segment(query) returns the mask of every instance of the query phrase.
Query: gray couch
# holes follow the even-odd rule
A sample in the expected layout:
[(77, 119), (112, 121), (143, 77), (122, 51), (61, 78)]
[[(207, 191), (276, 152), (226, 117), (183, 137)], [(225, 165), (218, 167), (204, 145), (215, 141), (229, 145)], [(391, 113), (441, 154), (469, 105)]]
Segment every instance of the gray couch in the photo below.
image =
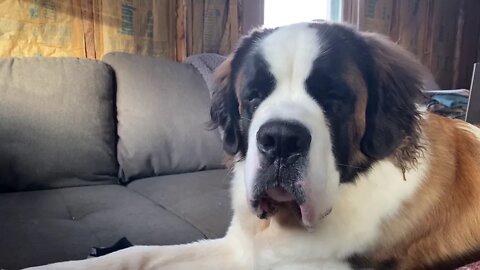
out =
[(65, 260), (86, 258), (92, 246), (108, 246), (125, 236), (136, 245), (164, 245), (184, 243), (200, 239), (221, 237), (225, 232), (231, 216), (229, 196), (229, 177), (222, 164), (223, 158), (219, 132), (206, 130), (210, 99), (208, 90), (200, 74), (191, 66), (154, 58), (118, 53), (106, 55), (104, 62), (69, 58), (0, 59), (0, 268), (13, 269)]

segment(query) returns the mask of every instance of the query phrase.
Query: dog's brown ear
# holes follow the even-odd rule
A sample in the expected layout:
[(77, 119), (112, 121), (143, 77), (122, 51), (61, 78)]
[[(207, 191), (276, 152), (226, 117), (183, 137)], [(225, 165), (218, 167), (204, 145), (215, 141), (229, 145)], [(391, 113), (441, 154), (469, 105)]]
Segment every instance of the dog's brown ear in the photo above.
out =
[(217, 68), (214, 75), (215, 77), (215, 88), (212, 95), (212, 102), (210, 110), (211, 122), (211, 129), (219, 127), (222, 129), (223, 137), (223, 143), (224, 149), (228, 154), (233, 155), (238, 152), (240, 141), (240, 133), (238, 121), (239, 117), (238, 104), (234, 91), (231, 89), (232, 85), (230, 81), (231, 77), (232, 61), (234, 56), (232, 54)]
[(404, 140), (407, 136), (415, 136), (418, 132), (418, 122), (419, 114), (416, 105), (422, 95), (421, 91), (423, 88), (423, 78), (427, 72), (419, 62), (415, 60), (412, 55), (392, 42), (381, 36), (373, 34), (363, 34), (373, 58), (374, 74), (368, 90), (368, 99), (366, 113), (366, 129), (361, 144), (362, 151), (368, 156), (377, 159), (381, 159), (391, 155), (396, 148), (401, 145)]

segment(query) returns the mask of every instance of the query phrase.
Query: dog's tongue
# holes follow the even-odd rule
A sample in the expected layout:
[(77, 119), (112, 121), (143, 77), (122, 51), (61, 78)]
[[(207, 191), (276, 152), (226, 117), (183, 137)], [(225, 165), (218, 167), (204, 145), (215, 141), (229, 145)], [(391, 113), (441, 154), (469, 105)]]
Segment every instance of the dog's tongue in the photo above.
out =
[(308, 230), (310, 230), (313, 228), (314, 220), (314, 213), (312, 205), (306, 202), (298, 206), (300, 207), (301, 217), (301, 218), (303, 226)]
[(306, 201), (299, 205), (301, 216), (302, 223), (305, 228), (310, 231), (313, 230), (313, 227), (316, 221), (324, 218), (330, 214), (332, 210), (332, 208), (327, 209), (326, 211), (322, 213), (321, 213), (319, 217), (318, 214), (315, 214), (314, 204), (311, 199), (311, 198), (307, 197)]

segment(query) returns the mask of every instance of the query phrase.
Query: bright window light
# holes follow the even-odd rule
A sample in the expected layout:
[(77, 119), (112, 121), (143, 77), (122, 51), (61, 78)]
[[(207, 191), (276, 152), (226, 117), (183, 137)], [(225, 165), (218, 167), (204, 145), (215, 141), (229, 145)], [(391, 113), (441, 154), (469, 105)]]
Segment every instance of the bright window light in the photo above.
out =
[(315, 20), (330, 20), (330, 4), (331, 0), (264, 0), (264, 26), (268, 28), (301, 22), (307, 22)]

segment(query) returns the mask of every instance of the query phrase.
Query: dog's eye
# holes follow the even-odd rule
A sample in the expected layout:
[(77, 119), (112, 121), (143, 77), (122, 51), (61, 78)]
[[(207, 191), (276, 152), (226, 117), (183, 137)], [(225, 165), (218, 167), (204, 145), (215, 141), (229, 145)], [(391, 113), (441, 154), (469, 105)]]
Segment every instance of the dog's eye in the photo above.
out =
[(261, 99), (257, 97), (255, 98), (254, 98), (250, 100), (249, 101), (250, 105), (252, 109), (252, 111), (256, 110), (260, 104), (261, 100)]
[(253, 112), (257, 109), (260, 104), (262, 100), (262, 99), (259, 92), (255, 90), (253, 90), (245, 96), (245, 100), (244, 102), (246, 106), (249, 113), (253, 114)]
[(334, 115), (340, 115), (344, 113), (345, 101), (345, 97), (340, 94), (340, 93), (335, 92), (331, 91), (333, 92), (328, 93), (325, 103), (325, 107), (326, 111), (327, 111)]
[(342, 106), (341, 102), (340, 102), (336, 100), (330, 100), (326, 105), (326, 109), (334, 114), (340, 114), (342, 110)]
[(255, 91), (251, 91), (246, 98), (248, 102), (250, 102), (254, 101), (254, 100), (259, 98), (259, 94), (258, 91), (254, 90)]

